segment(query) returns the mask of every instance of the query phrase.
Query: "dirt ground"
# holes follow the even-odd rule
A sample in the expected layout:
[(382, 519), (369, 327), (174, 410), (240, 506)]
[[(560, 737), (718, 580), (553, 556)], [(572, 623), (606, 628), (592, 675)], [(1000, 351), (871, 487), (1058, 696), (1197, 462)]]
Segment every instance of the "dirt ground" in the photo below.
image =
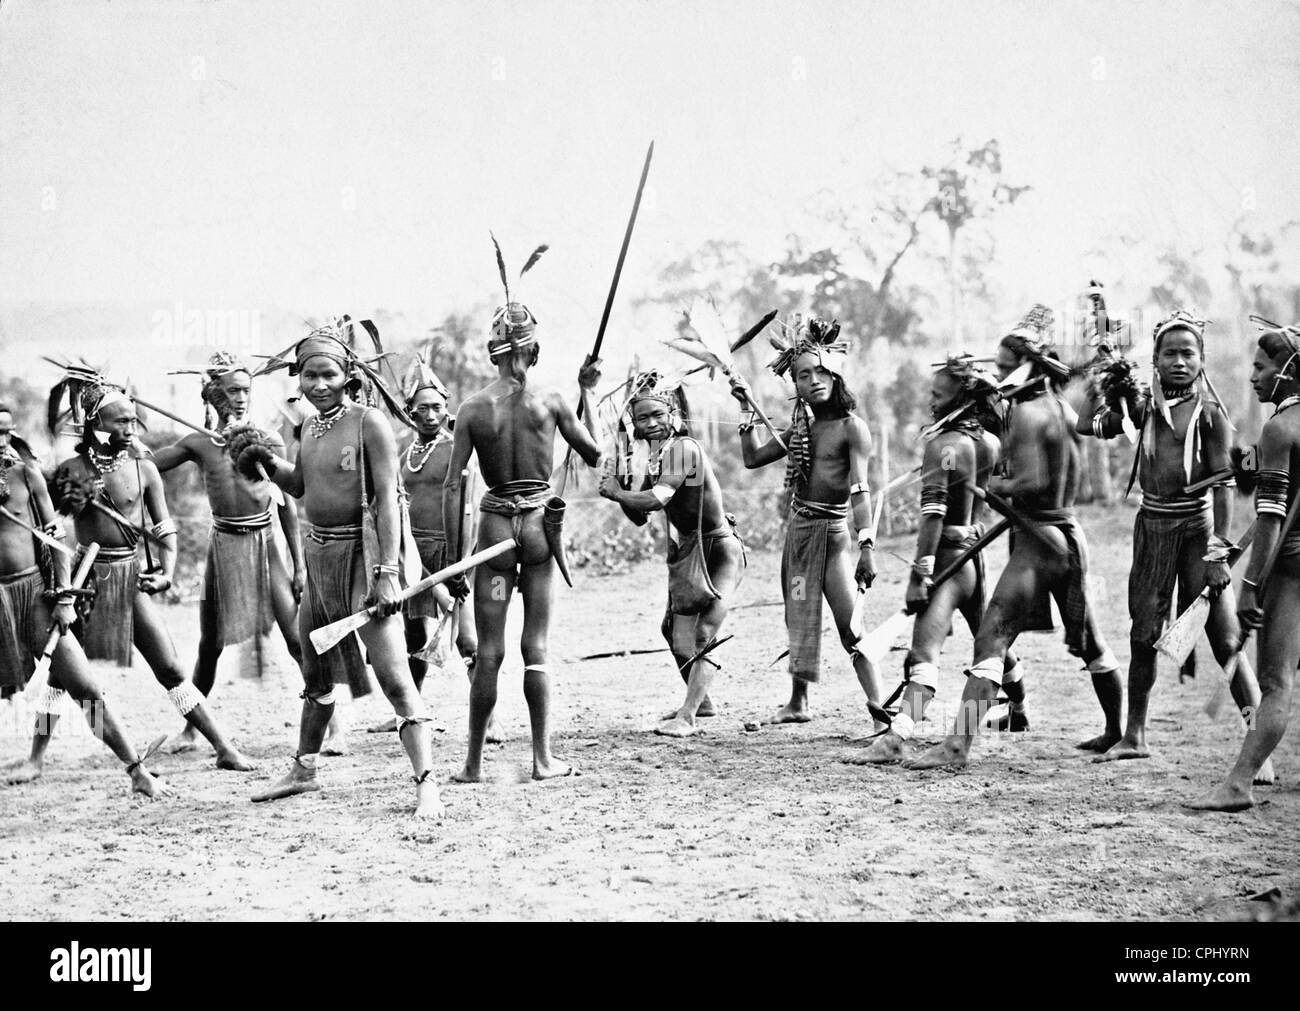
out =
[[(988, 919), (1236, 919), (1264, 911), (1250, 896), (1277, 886), (1286, 900), (1300, 892), (1300, 733), (1291, 732), (1275, 757), (1280, 780), (1257, 811), (1240, 815), (1192, 815), (1179, 802), (1204, 792), (1232, 761), (1243, 732), (1230, 703), (1214, 721), (1203, 712), (1220, 679), (1203, 643), (1199, 678), (1184, 685), (1164, 670), (1152, 705), (1151, 760), (1097, 766), (1072, 746), (1100, 729), (1089, 681), (1054, 633), (1023, 637), (1033, 732), (1013, 739), (982, 739), (968, 771), (920, 773), (843, 764), (852, 738), (869, 731), (861, 693), (827, 620), (825, 677), (814, 689), (815, 720), (803, 726), (744, 730), (782, 702), (789, 687), (782, 666), (769, 666), (784, 646), (775, 555), (754, 556), (727, 629), (736, 636), (719, 651), (725, 670), (713, 694), (722, 710), (700, 738), (678, 743), (648, 734), (657, 714), (678, 704), (681, 686), (666, 653), (578, 662), (583, 653), (657, 646), (666, 580), (659, 562), (608, 578), (579, 573), (575, 590), (558, 589), (552, 645), (556, 752), (579, 765), (582, 776), (543, 784), (529, 782), (528, 730), (516, 644), (503, 670), (498, 718), (509, 739), (488, 749), (486, 785), (444, 787), (448, 818), (436, 828), (409, 833), (404, 817), (413, 791), (396, 737), (362, 732), (387, 713), (378, 693), (350, 706), (352, 754), (325, 761), (323, 792), (266, 806), (249, 803), (250, 791), (286, 768), (295, 741), (298, 678), (279, 642), (269, 643), (270, 673), (260, 682), (239, 676), (241, 651), (227, 651), (213, 701), (218, 717), (259, 770), (243, 775), (215, 770), (210, 751), (157, 759), (151, 764), (176, 791), (166, 802), (134, 800), (117, 761), (89, 735), (60, 734), (41, 782), (0, 790), (0, 916), (13, 919)], [(1123, 662), (1128, 653), (1125, 583), (1132, 512), (1085, 510), (1106, 633)], [(132, 671), (96, 666), (111, 698), (140, 744), (178, 721), (140, 660)], [(468, 690), (463, 676), (433, 674), (424, 691), (443, 731), (435, 734), (436, 773), (444, 779), (463, 762)], [(871, 628), (901, 603), (906, 566), (883, 550), (865, 624)], [(971, 639), (960, 623), (945, 653), (939, 701), (958, 698)], [(168, 619), (183, 659), (192, 657), (197, 637), (196, 609), (177, 606)], [(27, 728), (0, 709), (0, 760), (22, 756)], [(883, 673), (889, 689), (897, 682), (903, 653), (892, 652)], [(917, 745), (936, 740), (941, 729), (927, 720)], [(910, 558), (907, 537), (882, 545)], [(1000, 569), (1005, 549), (993, 549), (992, 569)]]

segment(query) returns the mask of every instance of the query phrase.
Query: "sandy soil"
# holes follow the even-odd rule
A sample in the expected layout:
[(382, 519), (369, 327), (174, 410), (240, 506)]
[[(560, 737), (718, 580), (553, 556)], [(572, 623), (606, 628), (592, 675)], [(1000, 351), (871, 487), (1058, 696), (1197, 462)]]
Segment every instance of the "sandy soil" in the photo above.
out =
[[(869, 730), (859, 689), (829, 626), (825, 637), (826, 677), (814, 690), (816, 720), (800, 727), (743, 729), (783, 702), (789, 683), (773, 659), (784, 647), (773, 554), (753, 558), (720, 654), (726, 669), (714, 693), (722, 711), (699, 739), (673, 743), (645, 732), (680, 698), (680, 684), (665, 654), (576, 662), (583, 653), (655, 646), (666, 584), (660, 563), (607, 579), (579, 572), (576, 590), (559, 589), (552, 641), (556, 751), (581, 767), (582, 776), (540, 785), (529, 781), (527, 723), (517, 651), (503, 670), (499, 720), (509, 740), (488, 750), (486, 785), (444, 787), (449, 816), (438, 828), (408, 833), (409, 769), (394, 737), (360, 732), (387, 712), (378, 694), (351, 706), (353, 753), (326, 762), (324, 792), (267, 806), (249, 804), (250, 791), (287, 766), (295, 735), (298, 677), (278, 641), (267, 647), (272, 670), (261, 682), (240, 677), (240, 652), (228, 651), (213, 702), (220, 720), (259, 768), (247, 775), (216, 771), (209, 751), (154, 760), (176, 794), (162, 803), (132, 799), (117, 761), (92, 737), (60, 734), (41, 782), (0, 790), (0, 915), (9, 918), (169, 919), (616, 918), (677, 919), (1224, 919), (1264, 912), (1249, 896), (1278, 886), (1286, 900), (1300, 892), (1300, 734), (1293, 731), (1276, 754), (1280, 784), (1260, 791), (1268, 803), (1244, 816), (1192, 815), (1178, 804), (1205, 791), (1234, 757), (1242, 731), (1230, 704), (1212, 721), (1203, 711), (1219, 680), (1203, 643), (1199, 679), (1181, 686), (1164, 670), (1152, 707), (1151, 760), (1095, 766), (1072, 745), (1100, 728), (1089, 682), (1055, 634), (1024, 637), (1034, 731), (1017, 739), (982, 739), (969, 771), (925, 773), (844, 765), (851, 739)], [(1125, 589), (1130, 512), (1087, 511), (1106, 629), (1121, 660), (1127, 660)], [(138, 743), (175, 726), (178, 719), (143, 665), (130, 670), (96, 667)], [(468, 699), (463, 676), (432, 675), (424, 692), (444, 731), (435, 735), (437, 774), (445, 778), (462, 762)], [(868, 628), (901, 603), (904, 564), (881, 551), (881, 578), (869, 599)], [(971, 640), (960, 624), (946, 651), (939, 698), (957, 699)], [(168, 619), (183, 658), (192, 656), (198, 632), (194, 608), (177, 607)], [(24, 755), (26, 730), (0, 709), (0, 760)], [(896, 683), (903, 653), (894, 652), (886, 665), (886, 683)], [(926, 721), (918, 745), (936, 740), (940, 729)], [(884, 546), (911, 556), (906, 538)]]

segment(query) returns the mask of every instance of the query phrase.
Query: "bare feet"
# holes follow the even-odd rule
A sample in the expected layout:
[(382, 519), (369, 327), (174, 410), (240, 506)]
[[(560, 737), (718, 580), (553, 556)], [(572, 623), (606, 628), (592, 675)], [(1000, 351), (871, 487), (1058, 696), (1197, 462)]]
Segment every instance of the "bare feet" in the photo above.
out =
[(1190, 810), (1232, 813), (1248, 810), (1256, 804), (1253, 795), (1249, 788), (1243, 790), (1230, 782), (1225, 782), (1198, 801), (1186, 802), (1182, 806)]
[(195, 750), (198, 744), (198, 733), (196, 729), (187, 725), (185, 729), (167, 740), (160, 749), (167, 754), (177, 754)]
[(550, 760), (544, 764), (540, 764), (535, 761), (532, 775), (533, 779), (538, 781), (575, 776), (579, 775), (578, 771), (571, 765), (558, 761), (552, 756)]
[(307, 769), (296, 763), (287, 775), (264, 790), (252, 795), (251, 800), (256, 803), (281, 799), (300, 794), (318, 791), (322, 788), (316, 777), (316, 771)]
[(1254, 785), (1273, 785), (1276, 780), (1275, 773), (1271, 758), (1267, 758), (1258, 772), (1254, 775), (1253, 782)]
[(902, 760), (902, 750), (903, 741), (897, 734), (891, 731), (886, 731), (883, 735), (877, 737), (863, 753), (852, 755), (843, 759), (844, 763), (858, 765), (877, 765), (892, 764)]
[(331, 721), (321, 748), (321, 755), (335, 757), (344, 756), (350, 753), (344, 730)]
[(42, 776), (43, 764), (35, 762), (30, 759), (26, 759), (9, 767), (3, 773), (5, 785), (19, 785), (34, 781)]
[[(714, 718), (717, 714), (716, 709), (710, 698), (706, 695), (695, 714), (696, 719), (705, 718)], [(681, 709), (675, 709), (664, 714), (660, 719), (663, 721), (671, 720), (677, 717)]]
[(416, 784), (417, 795), (415, 808), (412, 814), (413, 819), (428, 820), (441, 820), (445, 813), (445, 809), (440, 798), (436, 783), (426, 773), (424, 779)]
[(451, 782), (462, 784), (477, 784), (483, 782), (481, 769), (477, 769), (471, 770), (467, 764), (459, 773), (455, 773), (451, 778)]
[(242, 754), (235, 749), (231, 749), (218, 755), (217, 768), (229, 771), (247, 772), (255, 770), (255, 766), (246, 760)]
[(496, 744), (503, 743), (504, 739), (504, 735), (498, 731), (494, 715), (489, 720), (485, 735), (485, 743)]
[(131, 771), (132, 789), (132, 794), (140, 794), (149, 799), (155, 799), (162, 796), (168, 792), (166, 786), (152, 775), (141, 765)]
[(685, 738), (701, 733), (694, 723), (689, 720), (677, 717), (675, 713), (673, 717), (662, 722), (654, 728), (654, 734), (662, 736), (680, 738)]
[(1144, 742), (1140, 742), (1124, 737), (1105, 752), (1093, 758), (1093, 762), (1097, 763), (1148, 758), (1150, 754)]
[(763, 721), (765, 725), (774, 725), (809, 722), (811, 717), (806, 708), (788, 703), (771, 717)]
[(396, 716), (370, 727), (367, 732), (372, 734), (396, 732), (397, 725)]
[(964, 768), (968, 762), (968, 749), (952, 738), (948, 738), (914, 758), (903, 762), (903, 767), (910, 770), (922, 770), (946, 768)]
[(1096, 737), (1077, 744), (1075, 749), (1099, 753), (1105, 753), (1120, 741), (1121, 735), (1107, 731)]

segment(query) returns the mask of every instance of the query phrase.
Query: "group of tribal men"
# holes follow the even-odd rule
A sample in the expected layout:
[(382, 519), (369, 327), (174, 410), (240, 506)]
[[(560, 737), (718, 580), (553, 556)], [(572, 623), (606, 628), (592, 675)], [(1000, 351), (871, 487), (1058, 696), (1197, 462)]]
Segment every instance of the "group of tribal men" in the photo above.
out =
[[(358, 346), (359, 323), (337, 318), (256, 367), (219, 351), (201, 375), (209, 425), (152, 454), (139, 448), (134, 398), (93, 370), (72, 365), (51, 395), (50, 428), (76, 423), (77, 449), (47, 480), (8, 407), (0, 406), (0, 681), (5, 698), (24, 689), (52, 631), (59, 632), (28, 758), (3, 773), (10, 784), (38, 778), (66, 694), (81, 705), (142, 795), (163, 790), (107, 705), (86, 661), (98, 658), (128, 666), (137, 647), (187, 725), (167, 746), (176, 751), (206, 737), (221, 769), (250, 770), (207, 706), (222, 648), (278, 627), (304, 681), (298, 745), (288, 773), (252, 797), (261, 802), (319, 789), (317, 757), (345, 749), (334, 720), (336, 685), (368, 692), (367, 662), (395, 713), (391, 723), (411, 762), (418, 818), (442, 815), (421, 686), (440, 626), (449, 624), (470, 680), (469, 748), (456, 782), (479, 782), (495, 706), (509, 604), (516, 588), (523, 598), (522, 658), (536, 780), (573, 774), (550, 750), (548, 643), (554, 570), (568, 579), (552, 472), (556, 431), (588, 467), (602, 467), (599, 490), (638, 525), (662, 510), (668, 537), (669, 594), (662, 630), (687, 693), (655, 732), (685, 738), (716, 712), (711, 697), (726, 611), (746, 565), (744, 546), (703, 446), (692, 437), (681, 373), (639, 372), (612, 394), (619, 434), (603, 453), (598, 432), (600, 362), (589, 358), (579, 374), (580, 407), (529, 379), (539, 354), (536, 317), (510, 295), (493, 316), (487, 350), (498, 376), (449, 415), (444, 384), (419, 360), (395, 393)], [(1086, 665), (1105, 719), (1102, 733), (1078, 745), (1104, 761), (1147, 757), (1146, 723), (1159, 639), (1175, 602), (1180, 613), (1203, 594), (1211, 601), (1206, 629), (1249, 730), (1228, 780), (1191, 807), (1235, 811), (1253, 805), (1253, 785), (1273, 781), (1269, 757), (1286, 727), (1293, 675), (1300, 657), (1300, 531), (1292, 528), (1300, 455), (1300, 328), (1266, 325), (1258, 341), (1251, 382), (1260, 401), (1277, 405), (1254, 451), (1233, 452), (1230, 421), (1204, 370), (1205, 320), (1178, 310), (1154, 328), (1154, 376), (1148, 389), (1122, 354), (1098, 359), (1083, 412), (1073, 411), (1061, 393), (1073, 373), (1054, 353), (1052, 312), (1036, 305), (987, 358), (951, 356), (934, 372), (920, 478), (921, 522), (903, 610), (915, 616), (901, 684), (888, 698), (863, 642), (859, 603), (875, 577), (873, 508), (866, 478), (872, 439), (845, 381), (849, 345), (835, 322), (795, 316), (782, 324), (772, 371), (794, 381), (794, 415), (778, 431), (757, 408), (752, 389), (733, 374), (732, 395), (751, 412), (738, 431), (746, 468), (785, 460), (788, 514), (781, 570), (792, 694), (769, 724), (810, 720), (809, 686), (820, 678), (823, 599), (866, 697), (875, 732), (850, 762), (927, 769), (964, 766), (980, 727), (1026, 731), (1025, 669), (1011, 649), (1020, 632), (1050, 629), (1055, 598), (1069, 651)], [(1134, 528), (1127, 721), (1119, 663), (1101, 635), (1089, 591), (1087, 540), (1072, 511), (1080, 476), (1079, 436), (1111, 437), (1137, 432), (1134, 472), (1142, 497)], [(213, 516), (200, 607), (200, 642), (192, 680), (185, 677), (155, 597), (170, 587), (178, 552), (160, 473), (191, 462), (200, 468)], [(908, 743), (938, 690), (940, 651), (958, 610), (974, 635), (974, 651), (953, 731), (932, 748), (911, 752)], [(301, 399), (315, 409), (282, 438), (247, 422), (253, 377), (284, 368), (297, 377)], [(1257, 482), (1254, 548), (1238, 599), (1231, 588), (1233, 476)], [(475, 549), (500, 548), (465, 574), (465, 480), (473, 456), (484, 480)], [(363, 610), (371, 619), (330, 649), (318, 652), (310, 633)], [(990, 596), (981, 549), (1009, 528), (1009, 559)], [(1259, 629), (1259, 682), (1241, 652), (1242, 631)], [(97, 546), (86, 587), (71, 577), (90, 546)], [(410, 593), (416, 580), (451, 567), (442, 584)], [(77, 548), (69, 551), (59, 515), (72, 517)], [(383, 409), (411, 431), (400, 447)], [(288, 559), (270, 529), (278, 512)], [(1003, 515), (991, 530), (981, 520), (989, 506)], [(859, 551), (851, 566), (850, 511)]]

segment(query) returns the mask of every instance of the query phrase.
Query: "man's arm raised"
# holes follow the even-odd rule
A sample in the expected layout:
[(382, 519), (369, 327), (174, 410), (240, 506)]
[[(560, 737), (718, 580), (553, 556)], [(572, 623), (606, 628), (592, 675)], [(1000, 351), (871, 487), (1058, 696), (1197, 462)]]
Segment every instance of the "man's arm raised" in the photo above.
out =
[(550, 397), (552, 408), (555, 412), (557, 427), (564, 439), (581, 457), (588, 466), (593, 468), (599, 465), (601, 453), (593, 432), (595, 423), (594, 410), (585, 410), (586, 424), (578, 419), (575, 410), (556, 392)]
[(191, 439), (195, 438), (195, 435), (186, 435), (176, 442), (153, 453), (151, 458), (160, 473), (165, 473), (187, 462), (195, 460), (196, 458), (189, 445)]

